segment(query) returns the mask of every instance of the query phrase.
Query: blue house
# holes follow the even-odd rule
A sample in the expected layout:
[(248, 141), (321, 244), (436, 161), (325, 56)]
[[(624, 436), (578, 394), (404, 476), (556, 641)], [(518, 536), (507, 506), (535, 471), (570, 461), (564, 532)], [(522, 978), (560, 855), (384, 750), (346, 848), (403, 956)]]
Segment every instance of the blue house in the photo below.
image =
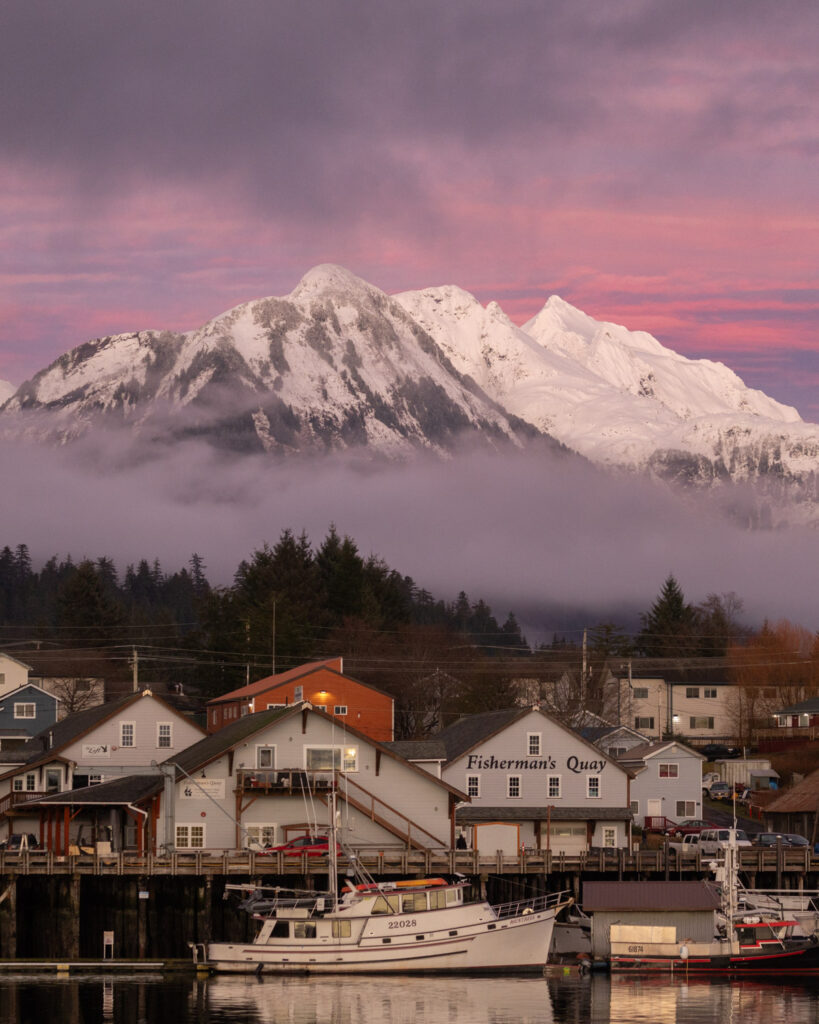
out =
[(0, 750), (13, 750), (22, 746), (28, 739), (57, 722), (60, 698), (31, 683), (28, 683), (0, 696)]

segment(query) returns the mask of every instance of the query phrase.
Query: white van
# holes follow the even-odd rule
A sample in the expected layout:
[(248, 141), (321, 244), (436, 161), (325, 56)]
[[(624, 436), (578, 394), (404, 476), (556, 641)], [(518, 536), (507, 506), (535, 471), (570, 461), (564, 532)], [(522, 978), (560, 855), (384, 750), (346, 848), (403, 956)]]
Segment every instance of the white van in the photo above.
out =
[[(703, 856), (721, 854), (728, 845), (730, 840), (732, 829), (726, 828), (704, 829), (700, 834), (698, 847)], [(736, 829), (736, 848), (751, 847), (751, 842), (744, 830)]]

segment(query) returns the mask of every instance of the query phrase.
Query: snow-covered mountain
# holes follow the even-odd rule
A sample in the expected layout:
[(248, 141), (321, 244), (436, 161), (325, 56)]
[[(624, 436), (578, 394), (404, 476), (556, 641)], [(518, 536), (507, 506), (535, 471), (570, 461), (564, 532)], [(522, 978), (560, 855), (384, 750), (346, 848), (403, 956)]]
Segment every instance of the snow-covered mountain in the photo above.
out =
[(14, 385), (7, 381), (0, 379), (0, 406), (15, 393), (16, 389)]
[(21, 387), (3, 411), (4, 432), (24, 430), (30, 436), (71, 440), (102, 421), (128, 426), (142, 438), (169, 439), (194, 436), (239, 451), (302, 452), (364, 446), (383, 455), (398, 456), (420, 448), (445, 453), (466, 437), (481, 445), (524, 445), (540, 434), (535, 428), (510, 416), (448, 362), (434, 341), (412, 320), (398, 302), (340, 267), (325, 265), (309, 271), (289, 296), (244, 303), (189, 333), (146, 331), (97, 339), (70, 351)]
[(452, 285), (389, 296), (339, 267), (324, 264), (309, 271), (290, 295), (245, 303), (189, 333), (146, 331), (94, 340), (71, 351), (19, 388), (0, 413), (0, 433), (71, 440), (101, 422), (120, 424), (144, 439), (164, 442), (192, 436), (238, 451), (305, 452), (360, 447), (391, 458), (422, 449), (448, 454), (465, 440), (493, 447), (560, 443), (597, 463), (718, 490), (721, 484), (753, 482), (771, 508), (787, 508), (786, 519), (819, 522), (819, 426), (803, 422), (795, 411), (748, 387), (723, 364), (679, 356), (648, 334), (597, 321), (553, 295), (534, 319), (517, 328), (494, 302), (484, 308), (472, 295)]

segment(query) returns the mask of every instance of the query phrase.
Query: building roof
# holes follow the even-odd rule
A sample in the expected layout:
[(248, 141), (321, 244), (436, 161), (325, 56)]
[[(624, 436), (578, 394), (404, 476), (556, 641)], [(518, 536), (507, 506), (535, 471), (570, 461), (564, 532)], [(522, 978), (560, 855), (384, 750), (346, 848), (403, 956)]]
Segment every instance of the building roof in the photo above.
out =
[(667, 683), (695, 685), (708, 685), (732, 684), (730, 659), (723, 657), (674, 657), (664, 658), (610, 659), (609, 668), (614, 675), (622, 680), (630, 678), (632, 682), (650, 679), (660, 679)]
[(502, 806), (488, 807), (477, 805), (467, 805), (456, 809), (456, 821), (460, 823), (499, 822), (529, 820), (553, 821), (600, 820), (605, 821), (614, 820), (631, 821), (633, 816), (630, 808), (620, 807), (585, 807), (544, 806), (540, 807), (524, 806)]
[(639, 881), (583, 882), (582, 905), (584, 911), (605, 911), (621, 913), (653, 911), (716, 911), (720, 905), (719, 895), (714, 886), (706, 881)]
[(164, 778), (162, 774), (139, 774), (124, 776), (99, 784), (52, 794), (39, 799), (26, 802), (26, 808), (45, 806), (73, 806), (77, 805), (94, 806), (109, 806), (115, 804), (133, 804), (146, 799), (161, 791), (164, 785)]
[(708, 760), (703, 754), (679, 740), (669, 740), (658, 742), (641, 744), (630, 749), (618, 758), (621, 763), (627, 763), (633, 761), (643, 761), (649, 758), (657, 756), (674, 746), (682, 748), (686, 753), (696, 757), (703, 761)]
[(55, 694), (51, 693), (32, 681), (25, 683), (13, 690), (2, 694), (0, 700), (4, 701), (21, 693), (25, 690), (35, 690), (39, 693), (47, 697), (55, 702), (62, 702), (62, 699)]
[(384, 743), (384, 746), (408, 760), (419, 761), (447, 761), (446, 747), (440, 739), (427, 739), (422, 740), (389, 741)]
[(360, 686), (393, 699), (391, 695), (386, 692), (343, 673), (343, 659), (338, 657), (297, 666), (285, 672), (265, 677), (252, 683), (216, 697), (208, 701), (208, 706), (252, 700), (257, 695), (300, 681), (319, 671), (326, 671), (352, 682)]
[(819, 769), (808, 775), (803, 781), (785, 790), (770, 803), (766, 804), (764, 813), (796, 813), (807, 812), (812, 814), (816, 813), (819, 806)]
[(774, 712), (775, 715), (796, 714), (819, 714), (819, 697), (815, 696), (803, 701)]
[(8, 653), (7, 651), (0, 651), (0, 657), (5, 658), (26, 669), (31, 673), (32, 669), (30, 665), (21, 661)]

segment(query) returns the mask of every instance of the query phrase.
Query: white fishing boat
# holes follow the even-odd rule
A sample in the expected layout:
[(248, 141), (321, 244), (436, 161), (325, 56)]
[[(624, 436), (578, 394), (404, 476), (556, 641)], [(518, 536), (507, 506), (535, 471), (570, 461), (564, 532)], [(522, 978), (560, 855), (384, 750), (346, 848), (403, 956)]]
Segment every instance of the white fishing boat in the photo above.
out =
[(498, 905), (468, 899), (469, 883), (464, 879), (449, 880), (438, 878), (379, 883), (371, 880), (351, 856), (355, 876), (337, 893), (337, 848), (334, 834), (329, 843), (328, 869), (331, 891), (302, 893), (274, 888), (235, 886), (245, 897), (244, 907), (258, 922), (257, 933), (250, 943), (212, 942), (193, 946), (195, 960), (216, 972), (334, 973), (523, 971), (542, 970), (547, 961), (557, 912), (574, 901), (567, 893), (550, 894)]

